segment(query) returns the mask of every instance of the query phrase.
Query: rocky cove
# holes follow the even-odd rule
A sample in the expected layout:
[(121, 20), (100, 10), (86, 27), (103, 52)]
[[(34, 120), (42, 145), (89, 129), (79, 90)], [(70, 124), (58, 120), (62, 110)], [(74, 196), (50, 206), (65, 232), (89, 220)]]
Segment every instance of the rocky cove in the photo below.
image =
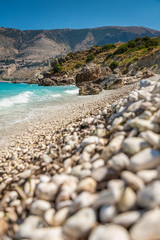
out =
[(140, 80), (135, 78), (133, 83), (111, 91), (109, 96), (101, 94), (91, 98), (91, 101), (75, 109), (75, 115), (72, 107), (71, 111), (63, 112), (63, 116), (66, 120), (61, 119), (56, 125), (56, 118), (42, 123), (38, 127), (37, 123), (21, 135), (11, 138), (7, 148), (1, 149), (0, 158), (0, 200), (0, 234), (2, 239), (57, 240), (76, 239), (103, 240), (155, 240), (160, 238), (159, 224), (160, 212), (159, 206), (160, 202), (159, 196), (160, 182), (159, 174), (160, 160), (160, 113), (159, 109), (160, 97), (160, 75)]
[(12, 28), (8, 28), (0, 27), (0, 80), (31, 82), (29, 81), (37, 82), (37, 78), (42, 76), (44, 71), (48, 71), (47, 70), (49, 66), (49, 62), (56, 57), (61, 57), (67, 54), (72, 52), (76, 52), (84, 50), (89, 49), (94, 45), (98, 45), (103, 46), (104, 44), (120, 42), (126, 42), (134, 38), (147, 36), (152, 37), (156, 37), (160, 35), (160, 31), (143, 27), (124, 27), (106, 26), (106, 27), (83, 29), (64, 29), (40, 30), (36, 31), (36, 30), (23, 31), (19, 29)]
[(106, 44), (102, 46), (96, 45), (83, 51), (71, 52), (64, 56), (50, 60), (50, 67), (45, 66), (41, 72), (40, 69), (34, 77), (26, 78), (24, 81), (22, 72), (22, 79), (16, 78), (10, 82), (17, 83), (23, 81), (24, 83), (35, 84), (42, 86), (55, 86), (76, 85), (80, 89), (79, 94), (82, 95), (92, 95), (97, 94), (104, 90), (114, 89), (134, 82), (134, 78), (145, 78), (153, 76), (160, 73), (160, 37), (153, 38), (147, 37), (137, 37), (136, 39), (128, 41), (127, 43), (123, 43), (119, 42), (114, 44)]
[(63, 105), (53, 111), (48, 111), (29, 122), (25, 122), (17, 125), (9, 133), (0, 131), (1, 140), (6, 139), (0, 142), (0, 239), (5, 240), (19, 239), (36, 240), (141, 240), (155, 240), (160, 239), (159, 221), (160, 217), (160, 199), (159, 195), (160, 183), (160, 85), (159, 49), (160, 43), (159, 38), (142, 37), (126, 43), (107, 44), (101, 47), (95, 46), (87, 50), (70, 53), (51, 62), (51, 68), (35, 79), (26, 83), (37, 83), (41, 86), (51, 86), (76, 85), (79, 89), (79, 95), (88, 95)]
[(134, 76), (124, 75), (123, 75), (119, 69), (115, 69), (113, 72), (109, 67), (105, 67), (101, 68), (102, 67), (93, 63), (89, 63), (91, 64), (85, 65), (83, 66), (80, 72), (77, 73), (74, 77), (70, 77), (70, 78), (64, 75), (63, 77), (59, 77), (51, 76), (54, 74), (50, 73), (45, 73), (43, 78), (39, 80), (39, 86), (56, 86), (71, 85), (76, 85), (79, 89), (79, 95), (94, 95), (98, 94), (104, 90), (108, 90), (121, 88), (123, 86), (131, 84), (136, 81), (134, 80), (137, 79), (141, 79), (154, 76), (155, 74), (151, 71), (146, 68), (145, 67), (142, 71), (138, 71)]
[(44, 73), (42, 78), (38, 80), (38, 84), (44, 86), (51, 86), (64, 85), (75, 84), (79, 89), (79, 95), (91, 95), (98, 94), (104, 90), (108, 90), (118, 88), (130, 84), (134, 82), (134, 78), (145, 78), (153, 76), (160, 73), (160, 64), (159, 66), (160, 58), (160, 38), (154, 38), (144, 37), (142, 38), (137, 38), (126, 43), (107, 44), (101, 47), (97, 45), (89, 49), (82, 51), (72, 52), (63, 57), (57, 58), (52, 61), (51, 60), (50, 69)]

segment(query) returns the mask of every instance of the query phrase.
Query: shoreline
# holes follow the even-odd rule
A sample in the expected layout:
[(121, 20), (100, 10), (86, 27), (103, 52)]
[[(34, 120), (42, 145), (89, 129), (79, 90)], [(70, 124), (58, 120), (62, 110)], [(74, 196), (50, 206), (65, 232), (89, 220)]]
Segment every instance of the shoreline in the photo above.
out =
[(54, 116), (49, 113), (37, 122), (31, 124), (18, 136), (10, 138), (10, 144), (7, 149), (1, 150), (0, 157), (1, 170), (0, 183), (0, 218), (2, 239), (6, 235), (9, 240), (14, 239), (43, 240), (41, 239), (53, 240), (81, 239), (88, 240), (96, 240), (108, 235), (118, 240), (120, 235), (125, 240), (134, 239), (138, 240), (146, 239), (144, 228), (149, 221), (148, 232), (152, 239), (159, 228), (158, 221), (160, 214), (159, 201), (156, 197), (160, 187), (159, 174), (160, 160), (160, 112), (159, 107), (160, 93), (159, 75), (153, 79), (146, 79), (141, 82), (141, 89), (138, 82), (115, 90), (104, 92), (100, 95), (87, 97), (80, 103), (75, 102), (70, 106), (61, 109), (61, 114)]
[(84, 117), (88, 114), (92, 113), (98, 109), (105, 107), (107, 101), (107, 105), (109, 105), (123, 96), (138, 87), (139, 81), (135, 83), (125, 86), (119, 89), (111, 90), (105, 90), (101, 93), (97, 95), (83, 96), (76, 99), (74, 101), (70, 100), (66, 103), (63, 103), (61, 107), (59, 105), (51, 107), (52, 113), (48, 109), (45, 113), (40, 113), (39, 115), (15, 124), (12, 126), (5, 129), (0, 129), (0, 147), (6, 149), (15, 138), (21, 139), (22, 136), (28, 132), (34, 132), (34, 130), (40, 128), (42, 131), (50, 125), (55, 126), (51, 128), (56, 131), (66, 126), (69, 122), (73, 122), (80, 118)]

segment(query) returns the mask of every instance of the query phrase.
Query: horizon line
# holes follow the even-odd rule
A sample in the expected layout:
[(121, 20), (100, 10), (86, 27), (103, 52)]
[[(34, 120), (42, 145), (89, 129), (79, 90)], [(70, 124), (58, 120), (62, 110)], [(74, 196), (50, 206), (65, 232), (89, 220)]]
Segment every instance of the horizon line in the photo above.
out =
[(126, 27), (135, 28), (143, 28), (152, 30), (156, 31), (160, 31), (160, 30), (148, 27), (142, 26), (131, 26), (133, 25), (127, 26), (122, 26), (112, 25), (109, 25), (105, 26), (94, 27), (78, 28), (54, 28), (44, 29), (46, 28), (38, 29), (23, 29), (11, 27), (5, 27), (1, 26), (0, 29), (2, 28), (7, 29), (14, 29), (22, 31), (43, 31), (58, 30), (77, 30), (92, 29), (107, 28), (128, 28)]

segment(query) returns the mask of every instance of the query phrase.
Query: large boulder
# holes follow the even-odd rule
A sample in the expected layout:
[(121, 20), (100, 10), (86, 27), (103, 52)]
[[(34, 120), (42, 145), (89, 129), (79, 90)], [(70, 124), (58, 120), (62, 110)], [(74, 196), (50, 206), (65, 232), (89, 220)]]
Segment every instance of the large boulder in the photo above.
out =
[(103, 78), (103, 82), (102, 80), (100, 84), (104, 89), (113, 89), (118, 88), (123, 86), (124, 82), (123, 83), (123, 79), (121, 76), (120, 78), (118, 74), (113, 74), (109, 76), (104, 79)]
[(128, 71), (127, 76), (135, 76), (137, 73), (139, 69), (137, 65), (137, 63), (133, 63), (129, 65), (128, 68), (127, 73)]
[(84, 67), (83, 68), (81, 72), (76, 75), (76, 84), (78, 88), (79, 86), (79, 94), (82, 95), (87, 95), (98, 94), (104, 89), (114, 89), (123, 86), (123, 77), (122, 79), (120, 70), (117, 74), (113, 74), (111, 70), (107, 67), (105, 69), (105, 67), (101, 69), (101, 67), (95, 64), (91, 64)]
[(75, 84), (75, 80), (74, 77), (69, 77), (71, 78), (63, 78), (58, 82), (62, 85), (74, 85)]
[(70, 85), (74, 85), (75, 83), (75, 79), (72, 77), (61, 77), (63, 78), (59, 77), (55, 78), (57, 77), (51, 77), (51, 79), (54, 83), (56, 86)]
[(54, 81), (49, 78), (44, 78), (40, 80), (39, 81), (39, 86), (55, 86), (56, 85)]
[(155, 76), (155, 74), (151, 71), (147, 69), (145, 69), (142, 73), (141, 79), (145, 79)]
[(99, 78), (101, 74), (101, 70), (100, 66), (97, 65), (92, 63), (93, 64), (90, 64), (86, 66), (83, 67), (81, 72), (76, 75), (76, 85), (79, 86), (84, 82), (88, 82), (93, 81)]
[(67, 77), (61, 77), (63, 78), (59, 77), (50, 77), (52, 78), (47, 78), (39, 79), (39, 86), (59, 86), (70, 85), (74, 85), (75, 83), (75, 79), (70, 77), (71, 78)]
[(31, 79), (23, 81), (24, 83), (31, 84), (39, 84), (39, 79)]
[(50, 78), (53, 74), (54, 73), (47, 71), (49, 72), (45, 72), (43, 75), (44, 78)]
[(99, 84), (95, 84), (90, 82), (86, 83), (84, 83), (79, 86), (79, 95), (94, 95), (98, 94), (103, 91), (103, 89)]
[(112, 72), (110, 68), (106, 67), (101, 68), (100, 66), (92, 63), (88, 65), (83, 67), (81, 71), (81, 72), (76, 75), (76, 84), (79, 88), (79, 94), (82, 95), (90, 95), (99, 94), (104, 88), (103, 84), (101, 85), (102, 82), (107, 78), (112, 75)]
[(112, 74), (112, 70), (108, 67), (103, 67), (101, 70), (101, 76), (104, 77), (110, 76)]

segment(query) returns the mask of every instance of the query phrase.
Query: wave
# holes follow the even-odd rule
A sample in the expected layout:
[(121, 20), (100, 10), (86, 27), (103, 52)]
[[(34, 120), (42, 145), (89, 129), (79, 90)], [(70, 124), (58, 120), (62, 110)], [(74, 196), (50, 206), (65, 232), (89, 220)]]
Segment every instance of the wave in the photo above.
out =
[(61, 97), (61, 94), (51, 94), (51, 96), (57, 98), (57, 97)]
[(4, 108), (13, 106), (14, 104), (18, 104), (25, 103), (29, 102), (30, 97), (33, 93), (34, 92), (27, 91), (22, 93), (21, 93), (15, 96), (10, 97), (6, 98), (4, 98), (1, 100), (0, 101), (0, 108)]
[(76, 90), (69, 90), (63, 91), (66, 93), (76, 95), (79, 93), (79, 89), (74, 89)]

